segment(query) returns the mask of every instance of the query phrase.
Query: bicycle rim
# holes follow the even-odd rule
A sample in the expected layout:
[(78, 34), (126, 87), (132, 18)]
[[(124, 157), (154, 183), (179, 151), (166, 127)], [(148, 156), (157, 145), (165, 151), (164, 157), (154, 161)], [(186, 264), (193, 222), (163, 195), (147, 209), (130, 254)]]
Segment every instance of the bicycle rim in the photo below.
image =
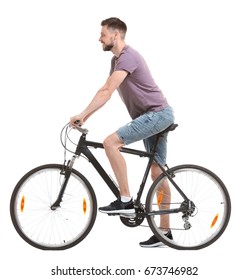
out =
[(52, 164), (39, 167), (26, 174), (18, 183), (12, 195), (10, 208), (12, 221), (17, 231), (22, 238), (31, 245), (38, 248), (48, 250), (58, 250), (70, 248), (78, 243), (87, 236), (93, 225), (96, 217), (96, 200), (95, 195), (89, 183), (84, 176), (75, 170), (72, 170), (60, 207), (55, 210), (51, 210), (51, 206), (55, 201), (60, 190), (64, 175), (61, 174), (61, 165)]
[[(159, 240), (173, 248), (189, 250), (196, 249), (201, 249), (208, 246), (217, 240), (222, 234), (227, 226), (230, 218), (231, 208), (230, 198), (227, 190), (222, 181), (212, 172), (202, 167), (193, 165), (182, 165), (170, 169), (170, 173), (174, 175), (173, 179), (186, 195), (193, 203), (194, 207), (191, 213), (182, 213), (182, 212), (163, 215), (155, 215), (148, 217), (148, 222), (152, 230)], [(166, 178), (163, 174), (153, 184), (148, 194), (146, 205), (148, 212), (156, 211), (166, 209), (172, 209), (179, 208), (182, 204), (184, 200), (175, 188), (170, 182), (170, 200), (168, 194), (164, 193), (164, 182)], [(164, 235), (170, 229), (172, 233), (173, 241)]]

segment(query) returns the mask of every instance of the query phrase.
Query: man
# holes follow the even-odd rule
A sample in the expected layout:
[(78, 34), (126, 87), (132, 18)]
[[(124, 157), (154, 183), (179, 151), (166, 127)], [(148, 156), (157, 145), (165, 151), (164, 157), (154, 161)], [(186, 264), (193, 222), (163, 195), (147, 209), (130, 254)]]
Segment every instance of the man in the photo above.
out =
[[(126, 162), (119, 150), (122, 147), (136, 141), (143, 140), (147, 151), (152, 148), (156, 134), (162, 131), (172, 124), (174, 120), (173, 111), (163, 94), (154, 81), (143, 57), (136, 51), (125, 43), (125, 38), (127, 27), (125, 23), (117, 18), (109, 18), (101, 22), (102, 29), (99, 40), (104, 51), (111, 51), (114, 55), (111, 61), (111, 67), (110, 74), (104, 86), (99, 89), (94, 97), (87, 107), (78, 115), (71, 118), (70, 122), (71, 126), (75, 126), (77, 121), (82, 125), (88, 118), (105, 104), (111, 97), (116, 89), (125, 104), (133, 122), (128, 123), (106, 138), (103, 143), (105, 151), (114, 173), (120, 189), (120, 198), (105, 207), (100, 207), (99, 211), (105, 213), (110, 213), (131, 214), (135, 213), (133, 202), (129, 189)], [(158, 161), (163, 165), (166, 165), (166, 134), (159, 143), (156, 156)], [(154, 236), (147, 241), (139, 243), (141, 246), (150, 247), (162, 245), (163, 244)], [(151, 169), (151, 176), (154, 181), (161, 173), (161, 170), (155, 162)], [(161, 223), (165, 229), (169, 229), (169, 219), (166, 214)], [(170, 193), (168, 182), (165, 182), (163, 187), (168, 197)], [(171, 234), (164, 232), (169, 236)]]

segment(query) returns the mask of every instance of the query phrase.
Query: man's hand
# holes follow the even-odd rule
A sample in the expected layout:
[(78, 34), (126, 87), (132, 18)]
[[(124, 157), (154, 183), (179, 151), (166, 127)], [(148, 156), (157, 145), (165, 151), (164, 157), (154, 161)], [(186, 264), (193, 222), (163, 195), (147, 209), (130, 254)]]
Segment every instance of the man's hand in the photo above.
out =
[(83, 117), (80, 113), (80, 115), (76, 115), (76, 116), (70, 118), (70, 126), (73, 127), (79, 126), (83, 125), (85, 121), (84, 120), (84, 115)]

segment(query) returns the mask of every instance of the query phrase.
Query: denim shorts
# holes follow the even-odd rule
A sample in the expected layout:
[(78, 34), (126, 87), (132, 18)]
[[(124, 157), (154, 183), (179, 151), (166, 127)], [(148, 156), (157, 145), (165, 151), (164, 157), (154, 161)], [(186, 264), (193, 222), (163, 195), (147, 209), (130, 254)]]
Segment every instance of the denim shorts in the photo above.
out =
[[(171, 125), (174, 121), (174, 113), (172, 108), (169, 106), (159, 111), (150, 111), (138, 117), (129, 123), (119, 128), (116, 132), (122, 142), (126, 145), (133, 143), (137, 141), (143, 140), (145, 147), (146, 151), (150, 152), (155, 144), (156, 134), (164, 130)], [(160, 139), (157, 147), (157, 151), (155, 157), (158, 162), (162, 165), (166, 165), (167, 145), (167, 133), (165, 133)]]

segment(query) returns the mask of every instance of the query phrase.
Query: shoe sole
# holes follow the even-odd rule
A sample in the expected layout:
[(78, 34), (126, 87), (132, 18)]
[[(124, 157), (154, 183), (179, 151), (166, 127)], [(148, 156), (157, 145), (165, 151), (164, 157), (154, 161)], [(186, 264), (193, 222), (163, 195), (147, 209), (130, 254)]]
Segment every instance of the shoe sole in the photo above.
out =
[(126, 215), (125, 214), (129, 215), (131, 214), (135, 214), (135, 210), (133, 209), (129, 209), (117, 210), (109, 211), (105, 210), (101, 210), (99, 209), (100, 212), (110, 214), (117, 214), (122, 215), (122, 214)]
[(128, 218), (135, 218), (136, 216), (136, 214), (134, 213), (127, 213), (123, 214), (120, 214), (121, 217)]
[(161, 242), (159, 242), (154, 244), (148, 245), (144, 245), (138, 244), (142, 247), (147, 248), (153, 248), (165, 246), (165, 244)]

